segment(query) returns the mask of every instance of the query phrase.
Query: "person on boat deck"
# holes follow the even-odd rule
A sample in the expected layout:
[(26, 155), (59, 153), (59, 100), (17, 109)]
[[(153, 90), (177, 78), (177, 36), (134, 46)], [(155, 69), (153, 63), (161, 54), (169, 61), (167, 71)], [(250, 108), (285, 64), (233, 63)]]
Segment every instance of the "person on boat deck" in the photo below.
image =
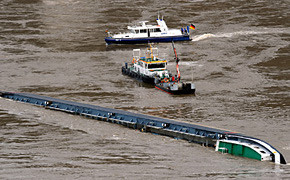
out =
[(177, 82), (178, 77), (177, 79), (177, 75), (175, 75), (175, 79)]

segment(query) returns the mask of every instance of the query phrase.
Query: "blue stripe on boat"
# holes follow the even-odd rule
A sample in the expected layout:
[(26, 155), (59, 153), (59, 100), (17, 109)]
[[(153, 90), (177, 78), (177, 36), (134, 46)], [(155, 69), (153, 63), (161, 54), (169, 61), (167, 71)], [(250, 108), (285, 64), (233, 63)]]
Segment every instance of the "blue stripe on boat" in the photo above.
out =
[(106, 37), (105, 40), (107, 44), (136, 44), (152, 42), (164, 42), (181, 41), (189, 41), (191, 40), (189, 36), (190, 35), (182, 35), (184, 36), (179, 36), (167, 37), (169, 36), (163, 37), (158, 37), (140, 38), (118, 38)]

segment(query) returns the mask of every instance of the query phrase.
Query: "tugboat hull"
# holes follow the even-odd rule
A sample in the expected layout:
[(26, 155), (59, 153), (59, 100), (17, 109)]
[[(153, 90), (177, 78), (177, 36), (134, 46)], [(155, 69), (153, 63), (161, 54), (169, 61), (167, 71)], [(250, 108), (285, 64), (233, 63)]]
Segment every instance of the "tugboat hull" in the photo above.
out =
[(129, 68), (127, 68), (123, 66), (122, 69), (122, 74), (125, 75), (129, 76), (145, 83), (148, 83), (154, 85), (154, 78), (152, 77), (147, 76), (140, 74), (137, 73), (133, 71)]
[(171, 86), (165, 86), (165, 84), (163, 83), (157, 83), (156, 85), (155, 83), (155, 88), (156, 88), (162, 91), (167, 92), (167, 93), (176, 95), (183, 94), (195, 94), (195, 89), (194, 84), (190, 83), (182, 83), (182, 86), (179, 88), (174, 88), (176, 89), (169, 87)]
[(189, 41), (191, 40), (189, 36), (190, 35), (182, 35), (180, 36), (175, 36), (157, 37), (139, 38), (118, 38), (106, 37), (105, 40), (107, 44), (142, 44), (150, 42), (150, 43), (163, 42), (181, 41)]

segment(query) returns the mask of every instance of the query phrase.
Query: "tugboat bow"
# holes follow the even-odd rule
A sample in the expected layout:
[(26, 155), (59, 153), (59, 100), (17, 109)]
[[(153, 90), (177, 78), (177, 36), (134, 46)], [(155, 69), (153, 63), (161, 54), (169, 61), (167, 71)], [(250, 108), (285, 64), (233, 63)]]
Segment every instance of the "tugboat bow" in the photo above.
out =
[(176, 73), (178, 74), (173, 77), (169, 77), (169, 80), (165, 78), (164, 79), (160, 78), (159, 79), (155, 79), (155, 87), (160, 90), (161, 90), (170, 94), (195, 94), (195, 85), (191, 82), (181, 82), (181, 74), (179, 68), (179, 64), (178, 64), (180, 60), (177, 55), (176, 49), (175, 48), (173, 40), (172, 42), (173, 50), (175, 55), (176, 67)]

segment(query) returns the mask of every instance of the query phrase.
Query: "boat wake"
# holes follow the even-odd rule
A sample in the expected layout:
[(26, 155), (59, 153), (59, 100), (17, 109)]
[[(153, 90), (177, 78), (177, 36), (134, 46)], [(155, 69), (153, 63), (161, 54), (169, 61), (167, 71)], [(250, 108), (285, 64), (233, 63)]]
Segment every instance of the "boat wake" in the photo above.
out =
[[(200, 64), (196, 61), (191, 61), (187, 62), (181, 61), (183, 62), (179, 62), (179, 65), (186, 66), (197, 66), (199, 67), (204, 66)], [(173, 66), (176, 64), (173, 62), (169, 62), (168, 64), (169, 66)]]
[(215, 35), (213, 34), (205, 34), (201, 35), (197, 35), (192, 38), (192, 41), (198, 41), (206, 39), (213, 37), (215, 37)]
[(228, 38), (236, 36), (247, 35), (262, 34), (266, 34), (270, 32), (264, 32), (248, 31), (237, 31), (239, 32), (225, 33), (221, 33), (213, 34), (209, 33), (200, 35), (197, 35), (192, 38), (192, 41), (199, 41), (210, 38)]

